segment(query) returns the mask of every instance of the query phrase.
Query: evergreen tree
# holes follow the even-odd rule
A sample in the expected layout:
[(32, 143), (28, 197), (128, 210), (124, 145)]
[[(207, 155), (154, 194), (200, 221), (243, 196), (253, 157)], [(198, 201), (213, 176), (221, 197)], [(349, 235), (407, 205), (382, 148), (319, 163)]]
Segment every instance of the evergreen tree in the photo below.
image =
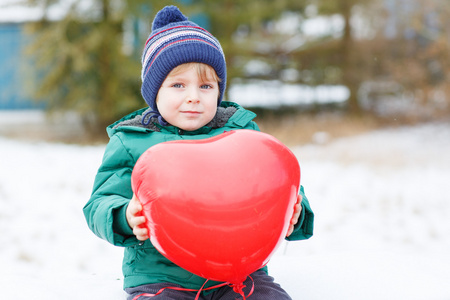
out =
[[(61, 20), (49, 20), (45, 13), (41, 21), (29, 24), (28, 28), (33, 40), (28, 50), (37, 67), (34, 77), (40, 79), (35, 85), (34, 96), (38, 99), (45, 101), (50, 111), (76, 111), (80, 113), (90, 133), (104, 132), (104, 127), (131, 110), (144, 106), (140, 96), (140, 55), (141, 49), (130, 52), (124, 48), (125, 26), (125, 21), (141, 15), (143, 11), (148, 12), (144, 3), (149, 1), (128, 1), (120, 3), (116, 1), (106, 0), (92, 0), (90, 8), (82, 7), (80, 2), (75, 1)], [(30, 0), (30, 4), (44, 6), (46, 12), (58, 1), (44, 1)]]

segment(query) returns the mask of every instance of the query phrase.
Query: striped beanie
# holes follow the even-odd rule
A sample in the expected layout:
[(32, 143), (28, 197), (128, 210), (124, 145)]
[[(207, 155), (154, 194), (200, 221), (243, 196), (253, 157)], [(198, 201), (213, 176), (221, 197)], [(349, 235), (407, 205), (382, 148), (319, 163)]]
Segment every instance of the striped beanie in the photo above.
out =
[(218, 106), (222, 100), (226, 84), (226, 64), (224, 54), (220, 44), (216, 38), (207, 31), (196, 24), (187, 19), (176, 6), (167, 6), (156, 14), (155, 18), (152, 25), (152, 32), (146, 42), (142, 57), (142, 72), (141, 77), (142, 81), (141, 92), (146, 102), (153, 111), (154, 114), (160, 116), (156, 104), (156, 97), (160, 87), (170, 71), (179, 65), (186, 63), (195, 62), (207, 64), (213, 67), (221, 81), (219, 84), (219, 93)]

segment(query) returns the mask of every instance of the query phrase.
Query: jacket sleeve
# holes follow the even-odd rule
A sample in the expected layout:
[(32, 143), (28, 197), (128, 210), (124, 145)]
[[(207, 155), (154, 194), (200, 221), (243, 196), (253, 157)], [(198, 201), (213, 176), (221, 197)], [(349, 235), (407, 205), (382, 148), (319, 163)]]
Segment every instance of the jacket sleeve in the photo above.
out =
[(302, 204), (301, 202), (302, 208), (301, 215), (300, 215), (298, 223), (294, 226), (294, 230), (290, 236), (285, 239), (289, 241), (309, 239), (313, 234), (314, 214), (311, 208), (308, 200), (304, 192), (303, 186), (301, 186), (299, 194), (302, 196)]
[(129, 246), (138, 242), (133, 233), (126, 220), (125, 212), (133, 193), (131, 186), (131, 174), (135, 162), (122, 143), (118, 135), (114, 135), (111, 139), (106, 148), (102, 163), (95, 178), (93, 191), (90, 199), (83, 209), (84, 214), (89, 227), (97, 236), (117, 246)]

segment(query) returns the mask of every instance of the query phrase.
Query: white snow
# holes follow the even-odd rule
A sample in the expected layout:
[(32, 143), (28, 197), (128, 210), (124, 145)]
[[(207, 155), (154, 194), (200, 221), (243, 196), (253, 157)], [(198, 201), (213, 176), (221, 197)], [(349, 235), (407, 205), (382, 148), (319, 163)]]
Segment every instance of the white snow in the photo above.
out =
[[(301, 84), (285, 84), (279, 81), (257, 80), (253, 80), (250, 82), (240, 83), (237, 81), (232, 84), (229, 89), (229, 100), (236, 102), (245, 107), (255, 107), (277, 108), (283, 106), (291, 106), (302, 105), (307, 106), (325, 104), (336, 104), (343, 103), (349, 99), (349, 91), (345, 86), (339, 85), (320, 85), (315, 87)], [(255, 65), (253, 65), (251, 69), (255, 69)]]
[(70, 11), (72, 6), (76, 4), (76, 11), (80, 14), (88, 15), (90, 13), (96, 8), (94, 3), (90, 0), (70, 0), (58, 1), (48, 6), (47, 10), (42, 2), (35, 5), (29, 5), (24, 2), (26, 1), (16, 0), (0, 0), (0, 23), (15, 22), (30, 22), (40, 20), (45, 15), (48, 20), (60, 20)]
[[(310, 240), (286, 243), (279, 248), (269, 264), (270, 272), (295, 299), (328, 299), (347, 300), (374, 299), (443, 300), (450, 299), (450, 192), (450, 123), (435, 123), (420, 126), (381, 130), (359, 136), (334, 140), (322, 145), (306, 145), (293, 148), (302, 166), (302, 182), (315, 213), (315, 234)], [(20, 141), (0, 138), (0, 299), (103, 299), (116, 300), (123, 299), (121, 267), (122, 249), (112, 246), (96, 237), (88, 229), (81, 210), (89, 197), (94, 177), (102, 157), (104, 146), (81, 146)]]

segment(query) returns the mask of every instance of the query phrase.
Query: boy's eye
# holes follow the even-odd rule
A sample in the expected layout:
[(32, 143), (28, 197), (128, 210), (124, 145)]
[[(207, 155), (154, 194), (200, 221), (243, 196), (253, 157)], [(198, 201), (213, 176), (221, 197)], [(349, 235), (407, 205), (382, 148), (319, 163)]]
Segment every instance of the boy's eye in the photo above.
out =
[(204, 89), (209, 89), (213, 88), (213, 86), (209, 84), (205, 84), (201, 85), (201, 88)]
[(171, 85), (173, 86), (171, 87), (177, 88), (181, 88), (184, 86), (180, 83), (175, 83)]

